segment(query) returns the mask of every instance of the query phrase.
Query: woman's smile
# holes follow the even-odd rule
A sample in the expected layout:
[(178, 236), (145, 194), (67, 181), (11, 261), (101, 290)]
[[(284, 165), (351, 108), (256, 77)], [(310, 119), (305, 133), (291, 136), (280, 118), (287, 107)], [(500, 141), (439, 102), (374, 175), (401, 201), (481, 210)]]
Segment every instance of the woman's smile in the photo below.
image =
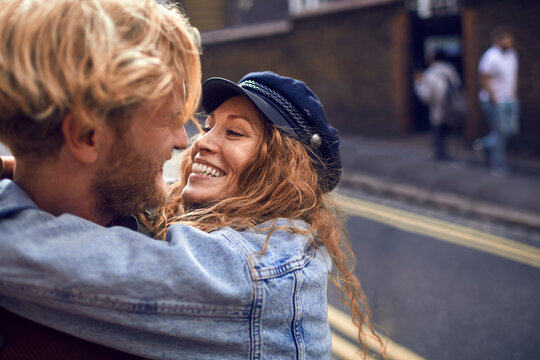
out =
[(213, 166), (208, 164), (203, 164), (198, 162), (194, 162), (192, 166), (192, 173), (206, 176), (211, 177), (222, 177), (226, 175), (224, 171)]

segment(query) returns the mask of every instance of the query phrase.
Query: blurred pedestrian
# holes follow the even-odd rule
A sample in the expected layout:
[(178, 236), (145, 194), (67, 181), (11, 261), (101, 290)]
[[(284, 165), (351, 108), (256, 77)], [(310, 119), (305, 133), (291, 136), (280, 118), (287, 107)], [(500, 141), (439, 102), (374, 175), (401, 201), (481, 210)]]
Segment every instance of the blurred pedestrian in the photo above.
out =
[(517, 93), (518, 75), (518, 57), (514, 46), (514, 36), (507, 28), (496, 28), (492, 34), (493, 46), (488, 49), (482, 56), (479, 63), (479, 71), (482, 88), (479, 93), (479, 98), (481, 107), (490, 127), (490, 131), (488, 135), (473, 141), (473, 148), (478, 152), (483, 152), (495, 174), (508, 174), (509, 170), (506, 159), (506, 145), (509, 138), (517, 134), (519, 130), (518, 118), (519, 114), (519, 106)]
[(415, 92), (422, 102), (426, 104), (429, 108), (429, 113), (430, 129), (432, 136), (432, 142), (434, 158), (438, 160), (446, 160), (450, 159), (447, 152), (446, 145), (446, 140), (450, 132), (450, 124), (451, 116), (449, 108), (450, 96), (449, 91), (458, 91), (461, 87), (461, 80), (454, 66), (447, 61), (444, 52), (440, 51), (436, 51), (433, 55), (428, 56), (428, 68), (423, 72), (416, 72), (414, 78), (414, 86)]

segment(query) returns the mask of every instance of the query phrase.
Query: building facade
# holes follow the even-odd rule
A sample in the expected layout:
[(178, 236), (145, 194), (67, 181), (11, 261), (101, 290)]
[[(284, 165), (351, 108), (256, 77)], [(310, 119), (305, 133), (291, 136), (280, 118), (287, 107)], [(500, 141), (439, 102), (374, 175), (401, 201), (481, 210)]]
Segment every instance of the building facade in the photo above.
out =
[[(463, 78), (471, 112), (462, 134), (469, 141), (485, 133), (487, 127), (478, 106), (477, 95), (479, 88), (477, 66), (480, 56), (490, 45), (490, 31), (503, 23), (515, 33), (516, 47), (520, 56), (519, 91), (522, 106), (521, 131), (512, 150), (540, 156), (540, 103), (540, 21), (540, 2), (527, 0), (362, 0), (233, 0), (184, 0), (183, 5), (192, 22), (201, 29), (203, 45), (203, 77), (222, 76), (236, 81), (244, 74), (251, 71), (269, 70), (305, 80), (321, 98), (329, 118), (343, 134), (388, 137), (427, 130), (427, 114), (412, 92), (412, 79), (414, 70), (425, 65), (424, 59), (427, 52), (441, 46), (447, 51)], [(213, 22), (208, 19), (213, 16), (222, 20)]]

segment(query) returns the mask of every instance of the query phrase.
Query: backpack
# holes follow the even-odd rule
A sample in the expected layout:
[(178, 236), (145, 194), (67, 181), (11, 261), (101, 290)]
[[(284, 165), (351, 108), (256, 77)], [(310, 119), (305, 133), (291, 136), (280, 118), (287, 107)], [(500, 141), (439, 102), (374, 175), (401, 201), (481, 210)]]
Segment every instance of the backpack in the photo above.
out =
[(467, 114), (467, 105), (461, 88), (455, 86), (447, 77), (447, 87), (445, 97), (445, 102), (443, 108), (443, 121), (449, 128), (454, 129), (462, 129), (466, 120)]

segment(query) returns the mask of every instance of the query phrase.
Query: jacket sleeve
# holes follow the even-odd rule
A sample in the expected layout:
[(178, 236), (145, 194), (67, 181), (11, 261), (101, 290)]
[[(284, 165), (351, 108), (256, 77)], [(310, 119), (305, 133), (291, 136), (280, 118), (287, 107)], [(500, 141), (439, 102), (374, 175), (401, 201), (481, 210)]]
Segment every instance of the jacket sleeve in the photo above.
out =
[(167, 241), (158, 241), (122, 227), (105, 228), (70, 215), (55, 217), (43, 213), (30, 224), (26, 221), (24, 227), (3, 227), (0, 239), (0, 305), (33, 320), (83, 338), (127, 351), (120, 339), (129, 335), (129, 347), (140, 346), (142, 355), (151, 356), (145, 350), (153, 348), (142, 340), (150, 338), (169, 339), (172, 347), (179, 346), (178, 339), (208, 337), (208, 333), (194, 334), (192, 323), (206, 317), (214, 327), (216, 319), (247, 315), (253, 291), (250, 268), (243, 254), (227, 239), (234, 235), (217, 232), (208, 234), (185, 225), (175, 225), (170, 228)]
[[(73, 301), (85, 303), (86, 296), (105, 296), (110, 299), (125, 300), (159, 299), (163, 301), (216, 302), (224, 303), (237, 302), (239, 297), (250, 297), (249, 269), (241, 255), (219, 232), (209, 234), (184, 225), (173, 225), (170, 229), (167, 241), (159, 241), (122, 227), (105, 228), (70, 215), (63, 215), (25, 228), (16, 233), (5, 234), (0, 241), (0, 287), (5, 291), (29, 297), (36, 295), (33, 289), (48, 289), (52, 291), (46, 295), (52, 300), (69, 296), (72, 290), (78, 294)], [(63, 295), (55, 294), (54, 289), (62, 289)]]

